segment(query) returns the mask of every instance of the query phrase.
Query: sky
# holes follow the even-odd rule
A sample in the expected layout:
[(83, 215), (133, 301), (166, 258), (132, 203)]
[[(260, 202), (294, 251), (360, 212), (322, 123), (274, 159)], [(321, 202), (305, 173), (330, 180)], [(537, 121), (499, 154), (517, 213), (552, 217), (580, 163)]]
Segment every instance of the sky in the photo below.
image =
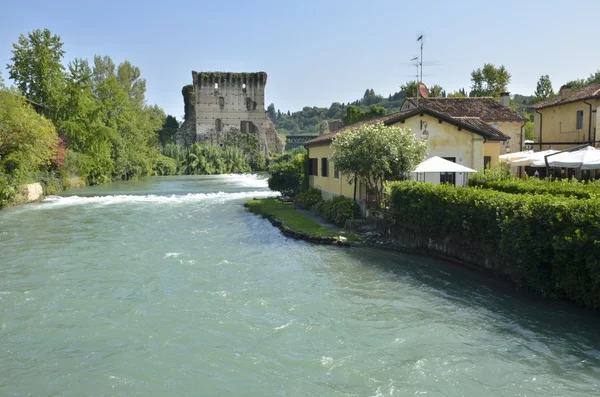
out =
[(12, 45), (21, 34), (45, 27), (60, 36), (64, 44), (65, 64), (75, 58), (92, 59), (94, 55), (108, 55), (117, 63), (127, 60), (139, 67), (147, 83), (147, 104), (156, 104), (179, 119), (184, 114), (181, 87), (192, 82), (191, 71), (267, 72), (266, 105), (272, 103), (283, 111), (295, 111), (307, 106), (328, 107), (334, 101), (346, 103), (361, 98), (366, 89), (373, 88), (377, 94), (386, 96), (399, 90), (400, 85), (412, 79), (417, 70), (408, 61), (419, 54), (418, 35), (424, 34), (424, 63), (434, 63), (424, 67), (423, 80), (427, 85), (440, 84), (449, 92), (470, 86), (470, 73), (485, 63), (504, 65), (511, 74), (510, 93), (532, 95), (540, 75), (548, 74), (556, 90), (568, 80), (587, 77), (600, 68), (600, 37), (597, 30), (600, 7), (598, 0), (581, 0), (575, 4), (561, 0), (507, 0), (491, 2), (477, 0), (409, 1), (398, 0), (208, 1), (105, 0), (101, 2), (79, 1), (0, 0), (0, 69), (6, 82), (10, 83), (5, 65), (10, 62)]

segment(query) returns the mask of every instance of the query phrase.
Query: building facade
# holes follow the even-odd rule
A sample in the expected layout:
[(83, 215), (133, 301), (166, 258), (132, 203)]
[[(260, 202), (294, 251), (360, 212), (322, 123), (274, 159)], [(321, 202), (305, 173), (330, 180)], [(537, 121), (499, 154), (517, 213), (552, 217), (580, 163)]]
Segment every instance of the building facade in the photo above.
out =
[(562, 150), (585, 144), (597, 146), (598, 140), (597, 133), (600, 126), (600, 119), (597, 114), (600, 106), (600, 83), (595, 83), (579, 89), (572, 89), (568, 86), (563, 86), (558, 94), (554, 97), (533, 105), (534, 113), (534, 150), (545, 150), (549, 149)]
[[(356, 128), (363, 124), (381, 122), (388, 126), (408, 127), (415, 135), (416, 139), (426, 141), (428, 146), (428, 157), (438, 156), (476, 170), (482, 169), (486, 166), (498, 163), (500, 155), (509, 137), (497, 129), (476, 118), (458, 120), (426, 108), (417, 108), (356, 124), (346, 128)], [(337, 134), (343, 133), (343, 129), (316, 138), (306, 143), (307, 155), (309, 163), (309, 187), (321, 189), (322, 195), (326, 199), (339, 195), (366, 201), (367, 195), (365, 185), (359, 180), (355, 182), (352, 175), (344, 175), (336, 171), (335, 166), (329, 159), (332, 155), (331, 144)], [(459, 173), (450, 175), (430, 174), (425, 176), (425, 181), (434, 183), (447, 182), (462, 186), (466, 181), (466, 175)]]
[(505, 142), (502, 154), (510, 152), (518, 152), (523, 150), (524, 138), (524, 133), (523, 129), (527, 119), (523, 116), (509, 107), (510, 103), (510, 97), (509, 93), (504, 93), (499, 100), (490, 97), (478, 98), (419, 98), (417, 107), (417, 99), (411, 98), (407, 99), (402, 106), (401, 111), (405, 111), (419, 107), (427, 108), (458, 120), (463, 119), (477, 119), (499, 130), (505, 135), (509, 137), (509, 140)]

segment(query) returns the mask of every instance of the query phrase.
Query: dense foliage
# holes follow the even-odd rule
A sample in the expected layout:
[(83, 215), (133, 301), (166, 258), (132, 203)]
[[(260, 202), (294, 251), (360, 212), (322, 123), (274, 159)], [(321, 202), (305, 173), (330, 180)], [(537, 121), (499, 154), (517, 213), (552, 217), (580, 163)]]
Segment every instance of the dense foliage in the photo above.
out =
[(565, 179), (561, 180), (542, 180), (534, 178), (523, 179), (491, 180), (473, 178), (469, 180), (469, 186), (517, 194), (535, 194), (542, 195), (546, 194), (558, 196), (563, 196), (574, 197), (583, 199), (600, 198), (600, 182), (589, 182)]
[(418, 226), (431, 235), (440, 236), (452, 236), (461, 240), (484, 244), (499, 255), (504, 264), (504, 271), (516, 281), (545, 296), (569, 299), (594, 308), (600, 307), (600, 219), (600, 199), (581, 200), (577, 198), (551, 195), (510, 194), (487, 189), (461, 188), (446, 184), (438, 185), (410, 182), (395, 182), (388, 187), (391, 209), (398, 221)]
[(329, 200), (320, 201), (316, 205), (317, 211), (327, 220), (341, 227), (344, 227), (346, 221), (355, 217), (359, 213), (359, 209), (356, 203), (351, 199), (341, 196), (337, 196)]
[(308, 188), (308, 179), (306, 167), (307, 161), (306, 154), (298, 154), (288, 159), (280, 157), (280, 161), (273, 164), (270, 168), (270, 175), (268, 181), (268, 185), (271, 190), (277, 191), (284, 195), (294, 197), (301, 191)]
[(306, 190), (299, 193), (296, 198), (296, 202), (301, 208), (308, 209), (312, 208), (316, 204), (322, 200), (321, 190), (313, 188), (310, 188)]
[(389, 127), (380, 122), (372, 125), (363, 125), (358, 128), (348, 129), (342, 133), (338, 134), (332, 144), (333, 152), (331, 160), (342, 174), (349, 178), (357, 176), (366, 184), (368, 192), (374, 195), (376, 205), (381, 203), (383, 198), (383, 182), (387, 180), (408, 179), (410, 171), (414, 169), (417, 164), (423, 160), (427, 152), (427, 144), (416, 140), (415, 136), (409, 129), (396, 127)]
[(167, 144), (162, 151), (164, 157), (160, 157), (155, 169), (156, 173), (160, 175), (205, 175), (229, 173), (241, 173), (251, 171), (251, 168), (242, 150), (234, 146), (224, 148), (208, 145), (204, 145), (196, 143), (188, 147), (185, 147), (174, 144)]

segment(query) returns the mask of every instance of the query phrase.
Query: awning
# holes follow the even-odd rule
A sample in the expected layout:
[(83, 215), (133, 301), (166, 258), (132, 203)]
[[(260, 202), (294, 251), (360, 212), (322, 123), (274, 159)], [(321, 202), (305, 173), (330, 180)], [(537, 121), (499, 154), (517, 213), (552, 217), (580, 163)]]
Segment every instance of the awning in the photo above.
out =
[(437, 156), (434, 156), (418, 164), (413, 173), (473, 173), (477, 171), (472, 169), (442, 158)]
[(524, 151), (512, 153), (505, 154), (499, 156), (499, 161), (502, 163), (511, 163), (514, 161), (526, 158), (530, 155), (534, 153), (532, 150), (527, 150), (529, 151)]
[[(568, 168), (579, 168), (584, 170), (595, 169), (600, 169), (600, 151), (591, 146), (587, 146), (579, 150), (568, 152), (562, 152), (547, 158), (549, 167)], [(532, 166), (537, 167), (545, 167), (546, 163), (544, 157), (540, 158), (532, 163)]]
[[(529, 166), (536, 167), (535, 163), (540, 161), (544, 162), (544, 156), (558, 152), (555, 150), (545, 150), (547, 151), (533, 152), (526, 157), (514, 160), (515, 161), (510, 162), (510, 166)], [(544, 164), (537, 167), (545, 167), (545, 162)]]

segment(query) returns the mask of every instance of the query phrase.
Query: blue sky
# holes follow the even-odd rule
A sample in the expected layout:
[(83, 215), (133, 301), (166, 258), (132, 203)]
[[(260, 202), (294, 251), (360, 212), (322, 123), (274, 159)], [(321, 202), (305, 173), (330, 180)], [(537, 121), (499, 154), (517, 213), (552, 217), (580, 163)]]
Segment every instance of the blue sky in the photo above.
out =
[(358, 99), (368, 87), (385, 96), (395, 91), (414, 74), (415, 68), (406, 65), (410, 59), (418, 54), (417, 34), (424, 33), (426, 38), (424, 60), (438, 63), (423, 70), (426, 85), (440, 84), (448, 91), (469, 87), (471, 71), (487, 62), (504, 65), (513, 76), (509, 89), (513, 93), (532, 94), (540, 74), (549, 74), (555, 89), (568, 80), (585, 77), (600, 68), (600, 36), (597, 31), (600, 3), (596, 0), (582, 0), (575, 4), (559, 0), (507, 0), (496, 2), (463, 0), (427, 1), (376, 0), (366, 1), (345, 0), (263, 1), (170, 1), (106, 0), (102, 2), (70, 1), (3, 1), (0, 14), (0, 62), (3, 78), (7, 80), (6, 63), (10, 61), (12, 44), (22, 34), (37, 28), (48, 28), (63, 39), (67, 62), (76, 57), (91, 59), (95, 54), (108, 55), (117, 63), (126, 59), (139, 67), (147, 81), (147, 100), (179, 118), (184, 113), (180, 87), (191, 82), (191, 71), (264, 71), (268, 73), (266, 101), (283, 110), (299, 110), (305, 106), (329, 106), (333, 101), (346, 102)]

